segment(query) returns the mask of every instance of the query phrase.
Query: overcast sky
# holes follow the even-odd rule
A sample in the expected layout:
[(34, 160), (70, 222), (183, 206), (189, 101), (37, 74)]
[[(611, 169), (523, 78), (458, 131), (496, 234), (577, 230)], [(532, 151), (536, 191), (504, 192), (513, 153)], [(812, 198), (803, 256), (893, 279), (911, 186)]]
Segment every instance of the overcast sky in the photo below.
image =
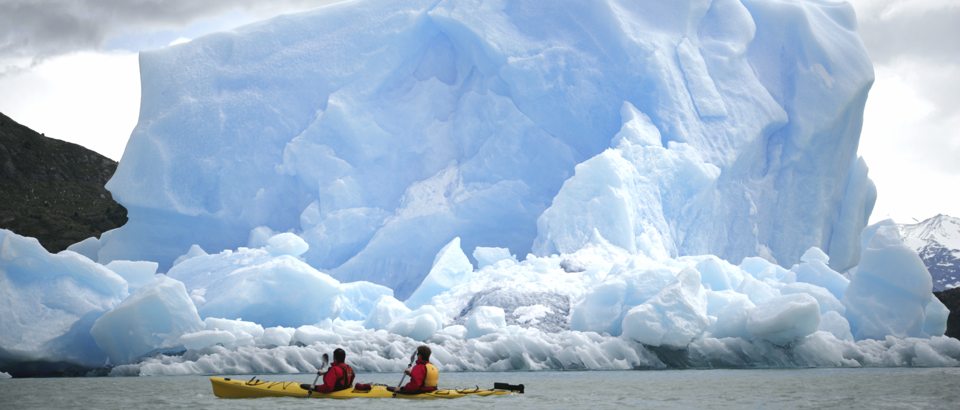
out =
[[(140, 97), (137, 52), (160, 47), (281, 14), (314, 8), (332, 0), (291, 0), (266, 2), (255, 0), (0, 0), (0, 112), (45, 135), (77, 143), (119, 161), (127, 140), (137, 121)], [(860, 152), (870, 168), (870, 176), (878, 186), (879, 196), (871, 222), (890, 217), (904, 224), (942, 213), (960, 217), (960, 0), (852, 0), (860, 22), (860, 32), (876, 69), (876, 80), (867, 103)]]

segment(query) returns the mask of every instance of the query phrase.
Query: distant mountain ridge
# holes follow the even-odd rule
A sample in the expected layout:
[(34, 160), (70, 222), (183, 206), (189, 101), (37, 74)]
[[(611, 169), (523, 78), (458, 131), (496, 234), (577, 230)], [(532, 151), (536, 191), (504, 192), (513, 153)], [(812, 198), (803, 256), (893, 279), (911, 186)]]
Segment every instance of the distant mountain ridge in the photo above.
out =
[(58, 252), (77, 242), (123, 225), (127, 219), (126, 209), (114, 201), (110, 192), (103, 187), (116, 170), (116, 162), (84, 147), (44, 136), (0, 113), (0, 228), (10, 230), (18, 234), (37, 238), (49, 252)]
[(953, 288), (960, 287), (960, 218), (940, 214), (916, 224), (909, 224), (899, 225), (900, 231), (906, 244), (917, 251), (927, 267), (933, 280), (934, 291), (938, 292)]
[(951, 313), (948, 319), (946, 335), (960, 339), (960, 218), (940, 214), (916, 224), (904, 224), (898, 225), (902, 238), (907, 245), (916, 250), (926, 266), (932, 277), (934, 294), (950, 309)]

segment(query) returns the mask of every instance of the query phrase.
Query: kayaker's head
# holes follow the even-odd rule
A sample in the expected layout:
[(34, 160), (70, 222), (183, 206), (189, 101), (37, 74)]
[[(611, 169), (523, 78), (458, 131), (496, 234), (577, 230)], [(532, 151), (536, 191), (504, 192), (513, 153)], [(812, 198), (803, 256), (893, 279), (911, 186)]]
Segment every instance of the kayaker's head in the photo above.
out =
[(431, 355), (431, 351), (429, 347), (424, 345), (422, 345), (417, 348), (417, 353), (419, 360), (425, 361), (429, 361), (430, 355)]
[(334, 350), (333, 354), (334, 362), (339, 363), (343, 363), (345, 360), (345, 352), (342, 348), (338, 348)]

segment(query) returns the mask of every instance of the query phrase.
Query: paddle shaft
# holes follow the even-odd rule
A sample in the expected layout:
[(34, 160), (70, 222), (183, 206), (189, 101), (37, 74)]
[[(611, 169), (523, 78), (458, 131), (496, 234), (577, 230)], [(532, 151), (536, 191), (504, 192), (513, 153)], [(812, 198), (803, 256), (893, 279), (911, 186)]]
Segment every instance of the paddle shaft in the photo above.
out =
[[(322, 357), (323, 359), (323, 363), (320, 368), (320, 369), (317, 370), (317, 374), (313, 383), (312, 386), (315, 387), (318, 380), (321, 374), (321, 370), (325, 367), (326, 367), (329, 362), (329, 358), (327, 354), (325, 352)], [(313, 389), (309, 389), (307, 398), (308, 397), (312, 396)]]
[[(411, 369), (416, 358), (417, 354), (415, 351), (411, 356), (410, 361), (408, 365), (406, 370), (408, 371)], [(402, 374), (402, 376), (396, 388), (394, 395), (396, 395), (396, 391), (399, 391), (401, 387), (406, 376), (406, 371)]]

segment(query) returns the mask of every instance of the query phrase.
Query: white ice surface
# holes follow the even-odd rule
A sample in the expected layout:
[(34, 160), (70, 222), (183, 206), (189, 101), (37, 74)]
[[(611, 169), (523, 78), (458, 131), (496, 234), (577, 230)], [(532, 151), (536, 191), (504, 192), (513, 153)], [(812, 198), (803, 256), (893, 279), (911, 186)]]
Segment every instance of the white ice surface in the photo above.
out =
[[(854, 338), (850, 324), (850, 305), (840, 303), (827, 288), (796, 280), (798, 275), (757, 258), (738, 267), (711, 256), (657, 260), (642, 254), (633, 255), (602, 240), (572, 254), (516, 261), (506, 260), (458, 275), (430, 303), (413, 310), (392, 296), (390, 290), (367, 282), (334, 284), (338, 292), (327, 298), (357, 316), (353, 319), (337, 317), (310, 319), (293, 326), (268, 326), (251, 319), (226, 319), (208, 315), (201, 321), (184, 284), (163, 274), (96, 320), (91, 334), (103, 356), (109, 356), (116, 374), (174, 374), (308, 371), (319, 363), (319, 351), (343, 346), (354, 355), (351, 363), (370, 371), (393, 371), (403, 366), (404, 358), (419, 342), (434, 346), (438, 362), (450, 370), (615, 369), (680, 367), (831, 366), (935, 366), (960, 364), (960, 342), (937, 335), (927, 338), (888, 336), (877, 339)], [(177, 265), (179, 269), (193, 268), (192, 283), (216, 283), (218, 274), (229, 278), (251, 266), (273, 266), (266, 262), (289, 263), (291, 255), (274, 256), (262, 249), (247, 249), (191, 258)], [(928, 302), (917, 321), (928, 331), (942, 331), (946, 316), (941, 305)], [(250, 299), (258, 306), (278, 302), (276, 293), (264, 292), (265, 300)], [(455, 243), (442, 249), (438, 255), (463, 253)], [(850, 289), (873, 277), (864, 275), (853, 279)], [(295, 309), (301, 299), (287, 298)], [(447, 262), (437, 257), (438, 269)], [(163, 355), (186, 349), (182, 355)]]
[(472, 265), (461, 248), (459, 236), (441, 249), (434, 260), (431, 270), (412, 294), (405, 302), (408, 307), (415, 308), (431, 302), (432, 297), (450, 289), (454, 285), (461, 282), (463, 278), (474, 270)]
[(157, 262), (143, 261), (131, 261), (117, 260), (104, 265), (109, 269), (121, 276), (126, 281), (131, 292), (147, 284), (153, 280), (157, 272), (158, 266)]
[(494, 306), (482, 306), (473, 309), (467, 318), (465, 327), (467, 328), (466, 338), (475, 338), (492, 333), (506, 326), (505, 313), (502, 308)]
[(90, 333), (99, 347), (107, 354), (112, 363), (118, 364), (130, 362), (156, 350), (177, 348), (180, 344), (179, 339), (183, 334), (199, 330), (203, 325), (194, 305), (181, 282), (159, 275), (153, 281), (134, 292), (118, 306), (98, 318), (90, 329)]
[(511, 254), (509, 249), (505, 248), (491, 247), (477, 247), (472, 254), (478, 265), (477, 267), (481, 268), (495, 264), (501, 261), (510, 261), (517, 262), (516, 256)]
[[(815, 332), (797, 340), (788, 347), (777, 346), (765, 341), (752, 341), (739, 338), (698, 338), (678, 355), (634, 343), (623, 338), (588, 332), (570, 332), (546, 333), (516, 326), (507, 326), (477, 339), (464, 339), (455, 335), (458, 331), (442, 332), (427, 340), (433, 351), (431, 361), (443, 371), (567, 370), (656, 369), (681, 366), (702, 367), (825, 367), (954, 366), (960, 365), (960, 341), (942, 336), (926, 339), (889, 337), (882, 340), (851, 341), (838, 339), (828, 332)], [(313, 372), (321, 362), (321, 355), (339, 347), (346, 350), (348, 363), (360, 372), (399, 372), (406, 367), (410, 355), (422, 341), (377, 330), (365, 329), (359, 323), (335, 320), (323, 328), (313, 327), (312, 338), (304, 337), (299, 344), (275, 348), (243, 347), (235, 349), (213, 346), (201, 351), (190, 350), (179, 356), (156, 356), (133, 365), (118, 366), (112, 370), (114, 375), (252, 374)]]
[[(290, 233), (282, 233), (269, 238), (264, 248), (241, 248), (236, 251), (225, 251), (218, 254), (201, 254), (182, 261), (169, 270), (168, 276), (183, 282), (194, 301), (201, 316), (251, 320), (265, 326), (296, 326), (336, 317), (340, 314), (343, 304), (340, 283), (326, 274), (315, 269), (292, 254), (305, 251), (306, 243)], [(352, 290), (359, 297), (367, 293), (359, 284), (360, 288)], [(353, 319), (359, 319), (354, 311)]]
[(88, 365), (102, 365), (106, 357), (95, 344), (89, 330), (98, 316), (115, 307), (128, 295), (128, 285), (121, 276), (72, 250), (50, 255), (35, 238), (22, 237), (10, 231), (0, 229), (0, 330), (0, 362), (7, 356), (14, 360), (38, 360), (65, 361)]
[(801, 339), (817, 330), (820, 323), (820, 309), (816, 299), (806, 294), (801, 293), (781, 296), (762, 303), (747, 312), (746, 330), (753, 338), (765, 340), (777, 345), (783, 346)]
[(931, 304), (930, 313), (939, 320), (942, 316), (942, 310), (935, 308), (939, 302), (932, 293), (932, 280), (918, 255), (901, 241), (897, 226), (890, 219), (868, 227), (863, 233), (863, 250), (861, 262), (852, 274), (850, 284), (843, 298), (853, 335), (858, 339), (881, 339), (889, 335), (901, 337), (924, 337), (932, 335), (925, 330), (939, 331), (942, 326), (931, 326), (926, 323), (927, 306)]

